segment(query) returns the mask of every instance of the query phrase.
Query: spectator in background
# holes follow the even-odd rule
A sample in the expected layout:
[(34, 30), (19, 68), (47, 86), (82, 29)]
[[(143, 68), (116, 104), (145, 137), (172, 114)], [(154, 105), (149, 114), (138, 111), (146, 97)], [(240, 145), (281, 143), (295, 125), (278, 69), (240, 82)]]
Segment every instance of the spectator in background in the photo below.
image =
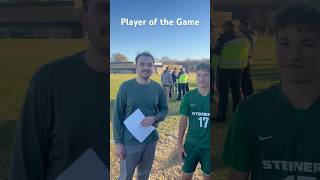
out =
[(186, 84), (188, 80), (188, 76), (186, 72), (185, 72), (183, 68), (181, 68), (179, 74), (177, 78), (178, 80), (178, 96), (176, 100), (181, 100), (181, 97), (185, 95), (186, 91)]
[(241, 83), (241, 76), (243, 68), (247, 65), (246, 61), (248, 60), (249, 46), (249, 41), (244, 37), (236, 33), (234, 29), (234, 25), (232, 21), (226, 21), (223, 26), (224, 32), (221, 34), (213, 51), (213, 64), (217, 70), (217, 74), (216, 76), (217, 80), (217, 84), (219, 96), (219, 102), (218, 111), (217, 115), (216, 122), (225, 122), (228, 108), (229, 94), (229, 89), (231, 89), (232, 94), (233, 108), (233, 112), (237, 106), (241, 99), (241, 93), (240, 89)]
[(245, 20), (241, 20), (240, 22), (239, 29), (240, 33), (245, 37), (247, 38), (250, 43), (250, 47), (248, 59), (247, 64), (245, 68), (243, 68), (241, 79), (241, 86), (243, 97), (246, 97), (253, 94), (253, 85), (251, 77), (250, 68), (250, 64), (252, 60), (253, 56), (252, 57), (255, 45), (255, 41), (254, 32), (252, 32), (249, 28), (249, 23)]
[(186, 84), (186, 92), (189, 92), (189, 85), (188, 81), (189, 83), (190, 71), (188, 70), (186, 70), (186, 74), (188, 75), (188, 80)]
[(177, 82), (176, 84), (177, 78), (176, 74), (177, 72), (175, 66), (174, 69), (171, 74), (172, 74), (173, 86), (171, 86), (170, 97), (171, 99), (172, 97), (173, 94), (177, 94)]
[(169, 104), (170, 92), (171, 87), (173, 86), (173, 82), (171, 73), (170, 72), (169, 67), (166, 67), (166, 68), (162, 74), (161, 77), (161, 82), (165, 93), (166, 99), (167, 104)]

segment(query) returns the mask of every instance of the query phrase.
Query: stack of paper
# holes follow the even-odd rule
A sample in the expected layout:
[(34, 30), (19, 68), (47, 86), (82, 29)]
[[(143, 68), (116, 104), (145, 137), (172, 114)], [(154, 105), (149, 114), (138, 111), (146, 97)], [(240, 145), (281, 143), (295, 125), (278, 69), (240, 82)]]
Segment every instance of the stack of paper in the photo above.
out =
[(143, 113), (142, 113), (140, 109), (138, 109), (128, 117), (124, 122), (125, 125), (129, 131), (138, 141), (143, 142), (155, 128), (156, 127), (151, 126), (147, 127), (143, 127), (141, 124), (142, 121), (145, 117)]
[(109, 178), (109, 173), (106, 166), (104, 164), (95, 153), (91, 148), (84, 153), (72, 164), (55, 180), (108, 180)]

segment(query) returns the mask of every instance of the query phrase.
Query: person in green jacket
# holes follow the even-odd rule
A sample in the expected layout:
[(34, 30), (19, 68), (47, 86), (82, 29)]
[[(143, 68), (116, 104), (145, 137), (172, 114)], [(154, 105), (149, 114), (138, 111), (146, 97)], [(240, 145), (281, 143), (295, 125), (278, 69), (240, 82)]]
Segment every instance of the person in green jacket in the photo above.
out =
[[(83, 8), (82, 21), (84, 28), (88, 33), (88, 45), (87, 50), (64, 57), (44, 65), (34, 74), (28, 88), (23, 105), (20, 118), (17, 123), (10, 165), (9, 180), (54, 180), (64, 172), (84, 153), (89, 149), (93, 150), (101, 161), (105, 164), (105, 174), (109, 165), (109, 82), (108, 77), (109, 43), (109, 30), (108, 25), (109, 14), (107, 9), (109, 5), (109, 1), (105, 0), (85, 0)], [(101, 173), (100, 177), (107, 176)]]
[(153, 71), (154, 57), (149, 53), (141, 53), (135, 58), (136, 64), (137, 77), (124, 82), (121, 85), (118, 92), (114, 109), (114, 114), (112, 122), (113, 126), (113, 138), (116, 145), (116, 154), (120, 161), (120, 173), (119, 180), (131, 180), (133, 177), (135, 169), (137, 168), (137, 179), (148, 179), (152, 166), (155, 155), (156, 144), (159, 138), (157, 130), (155, 130), (142, 142), (138, 141), (130, 132), (124, 124), (124, 122), (132, 113), (138, 109), (146, 116), (141, 122), (141, 126), (148, 127), (153, 125), (157, 127), (159, 122), (164, 120), (168, 112), (168, 107), (165, 94), (161, 85), (158, 83), (150, 79)]
[(229, 180), (318, 180), (320, 176), (320, 133), (319, 129), (320, 125), (320, 9), (304, 3), (298, 3), (289, 6), (276, 15), (274, 21), (276, 36), (276, 53), (277, 61), (280, 72), (280, 81), (281, 83), (247, 98), (240, 103), (234, 115), (226, 140), (223, 156), (223, 160), (231, 169)]

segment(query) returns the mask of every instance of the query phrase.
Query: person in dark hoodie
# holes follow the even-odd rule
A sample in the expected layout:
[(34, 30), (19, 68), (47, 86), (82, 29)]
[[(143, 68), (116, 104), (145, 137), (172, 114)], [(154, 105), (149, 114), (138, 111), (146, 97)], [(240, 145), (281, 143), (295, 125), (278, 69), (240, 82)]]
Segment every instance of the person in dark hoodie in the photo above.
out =
[(71, 165), (85, 152), (90, 148), (106, 166), (106, 174), (109, 161), (109, 83), (108, 77), (109, 49), (109, 0), (84, 0), (83, 7), (84, 7), (81, 18), (84, 28), (88, 33), (88, 46), (86, 50), (51, 62), (43, 66), (34, 74), (28, 88), (22, 110), (21, 116), (17, 124), (11, 161), (9, 176), (9, 180), (54, 180), (60, 175)]

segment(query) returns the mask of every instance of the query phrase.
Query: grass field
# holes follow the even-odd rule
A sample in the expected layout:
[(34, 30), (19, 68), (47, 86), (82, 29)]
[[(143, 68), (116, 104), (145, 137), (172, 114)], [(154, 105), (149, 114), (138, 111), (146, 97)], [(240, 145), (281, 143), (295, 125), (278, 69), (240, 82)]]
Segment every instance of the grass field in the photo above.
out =
[[(7, 179), (8, 171), (8, 167), (13, 137), (16, 121), (18, 119), (21, 106), (27, 85), (32, 75), (40, 65), (57, 58), (84, 49), (86, 43), (82, 40), (0, 40), (0, 48), (1, 56), (0, 65), (0, 80), (1, 84), (0, 89), (0, 180)], [(177, 113), (179, 105), (177, 101), (170, 102), (170, 112), (167, 120), (159, 126), (160, 138), (158, 144), (156, 160), (152, 172), (151, 179), (171, 179), (176, 177), (180, 172), (180, 165), (177, 164), (175, 147), (178, 124), (178, 115)], [(270, 39), (258, 39), (252, 69), (255, 90), (259, 91), (268, 87), (278, 82), (278, 71), (275, 64), (274, 47), (274, 42)], [(220, 158), (223, 143), (227, 129), (228, 123), (224, 124), (213, 124), (214, 160), (213, 164), (214, 170), (214, 180), (225, 180), (227, 173), (226, 167), (221, 163)], [(111, 90), (111, 104), (113, 103), (119, 84), (125, 80), (135, 76), (129, 75), (112, 75)], [(112, 146), (111, 151), (111, 175), (115, 178), (119, 169), (116, 161), (114, 157), (114, 149)], [(154, 75), (152, 78), (159, 82), (159, 76)], [(231, 112), (227, 115), (231, 117)], [(201, 176), (198, 172), (197, 177)]]

